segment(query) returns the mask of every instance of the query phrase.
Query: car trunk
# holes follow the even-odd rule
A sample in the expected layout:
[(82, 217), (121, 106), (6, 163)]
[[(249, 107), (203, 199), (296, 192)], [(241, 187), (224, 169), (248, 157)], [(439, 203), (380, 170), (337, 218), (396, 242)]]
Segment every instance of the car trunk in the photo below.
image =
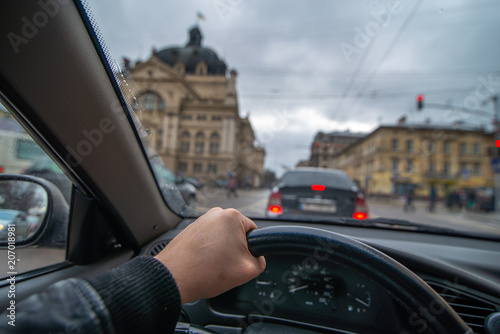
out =
[(311, 189), (311, 187), (299, 186), (285, 186), (280, 189), (284, 214), (302, 214), (338, 216), (352, 217), (355, 209), (356, 196), (356, 192), (351, 190), (326, 188), (322, 191), (316, 191)]

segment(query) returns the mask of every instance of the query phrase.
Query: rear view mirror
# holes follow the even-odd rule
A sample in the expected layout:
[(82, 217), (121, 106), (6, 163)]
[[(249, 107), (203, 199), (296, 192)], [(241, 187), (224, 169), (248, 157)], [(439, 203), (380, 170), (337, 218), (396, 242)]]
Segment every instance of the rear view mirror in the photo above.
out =
[[(44, 238), (39, 238), (46, 226), (51, 224), (47, 223), (48, 215), (54, 215), (54, 204), (59, 203), (57, 206), (61, 207), (61, 202), (67, 209), (67, 205), (59, 189), (51, 183), (43, 179), (24, 175), (0, 175), (0, 247), (4, 247), (15, 242), (16, 245), (28, 244), (37, 239), (46, 239)], [(60, 239), (64, 237), (61, 241), (65, 241), (65, 231), (59, 231), (62, 233), (53, 233), (56, 231), (50, 231), (52, 235), (50, 239)], [(64, 233), (64, 236), (59, 236), (53, 235)]]

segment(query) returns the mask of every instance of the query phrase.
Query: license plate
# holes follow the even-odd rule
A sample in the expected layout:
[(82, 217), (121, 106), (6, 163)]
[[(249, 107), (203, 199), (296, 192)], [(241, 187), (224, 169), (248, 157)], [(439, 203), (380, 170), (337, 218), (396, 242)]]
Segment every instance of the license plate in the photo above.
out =
[(307, 203), (301, 203), (300, 208), (304, 211), (311, 211), (329, 213), (334, 213), (338, 210), (337, 209), (336, 203), (309, 203), (305, 202)]

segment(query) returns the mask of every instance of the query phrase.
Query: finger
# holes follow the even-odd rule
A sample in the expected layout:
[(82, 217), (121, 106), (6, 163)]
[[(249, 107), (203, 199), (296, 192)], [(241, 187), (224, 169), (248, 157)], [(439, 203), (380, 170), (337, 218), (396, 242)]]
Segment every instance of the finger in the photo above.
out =
[(212, 208), (205, 213), (205, 215), (211, 214), (215, 212), (218, 212), (224, 210), (220, 207), (214, 207)]
[(258, 228), (256, 224), (250, 219), (243, 215), (241, 221), (244, 227), (245, 233), (247, 233), (250, 231)]

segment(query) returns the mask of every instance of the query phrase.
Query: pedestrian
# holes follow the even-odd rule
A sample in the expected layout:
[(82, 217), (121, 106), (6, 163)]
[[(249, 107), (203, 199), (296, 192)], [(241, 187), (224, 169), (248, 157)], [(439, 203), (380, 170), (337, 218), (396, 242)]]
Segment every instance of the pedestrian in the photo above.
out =
[(429, 208), (428, 206), (429, 212), (434, 212), (435, 210), (436, 199), (437, 195), (436, 190), (434, 185), (431, 185), (429, 197)]
[(410, 210), (415, 211), (414, 200), (414, 195), (415, 197), (413, 186), (410, 185), (407, 190), (407, 195), (405, 203), (403, 208), (405, 212), (408, 212)]
[(231, 173), (229, 173), (228, 191), (227, 196), (229, 199), (231, 196), (232, 195), (237, 198), (238, 196), (237, 192), (236, 191), (236, 180), (235, 176)]

